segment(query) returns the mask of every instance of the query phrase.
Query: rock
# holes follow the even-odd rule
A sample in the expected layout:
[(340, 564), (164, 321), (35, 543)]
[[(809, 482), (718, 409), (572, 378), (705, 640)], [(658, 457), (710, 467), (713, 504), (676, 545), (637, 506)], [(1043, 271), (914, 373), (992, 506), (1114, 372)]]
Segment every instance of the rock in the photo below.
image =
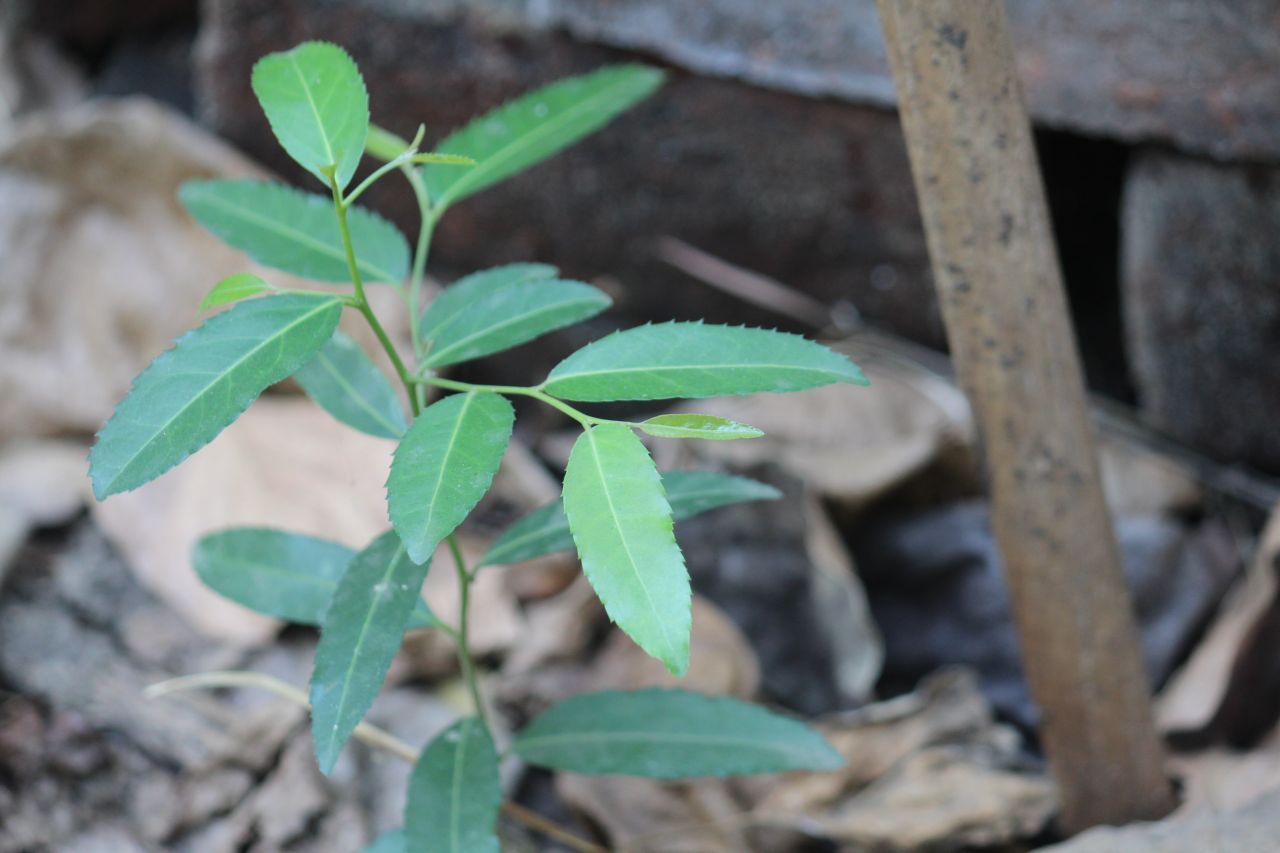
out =
[(193, 35), (186, 33), (157, 38), (133, 36), (121, 40), (106, 58), (94, 81), (94, 95), (112, 97), (143, 95), (150, 97), (185, 114), (191, 114), (194, 108), (192, 69)]
[(1234, 853), (1274, 853), (1280, 833), (1280, 788), (1238, 811), (1223, 813), (1214, 810), (1187, 817), (1175, 817), (1161, 822), (1137, 824), (1121, 828), (1099, 827), (1064, 843), (1041, 848), (1046, 853), (1110, 853), (1123, 850), (1127, 853), (1200, 853), (1211, 850), (1230, 851)]
[[(598, 135), (521, 177), (463, 203), (445, 218), (432, 246), (436, 261), (463, 271), (503, 261), (532, 259), (556, 263), (576, 277), (616, 276), (621, 310), (632, 320), (670, 317), (742, 320), (771, 326), (777, 319), (690, 280), (658, 259), (653, 240), (667, 234), (753, 270), (775, 276), (827, 303), (850, 299), (863, 314), (916, 339), (941, 346), (942, 336), (901, 133), (894, 117), (881, 111), (787, 96), (728, 81), (674, 74), (660, 93)], [(366, 3), (220, 0), (211, 4), (200, 39), (197, 96), (201, 118), (220, 133), (291, 177), (300, 177), (275, 144), (248, 85), (250, 65), (263, 54), (314, 36), (335, 39), (352, 51), (368, 81), (374, 120), (409, 135), (423, 121), (431, 140), (504, 100), (543, 82), (628, 57), (551, 32), (527, 30), (520, 37), (480, 9), (455, 19), (436, 16), (437, 2), (410, 16)], [(410, 226), (402, 182), (390, 182), (365, 197)], [(616, 313), (538, 352), (547, 362), (617, 323)], [(524, 360), (504, 364), (511, 381), (538, 368)]]
[[(1009, 5), (1010, 22), (1031, 114), (1041, 123), (1130, 140), (1153, 138), (1221, 158), (1280, 160), (1280, 75), (1276, 74), (1280, 43), (1275, 7), (1269, 0), (1237, 0), (1169, 5), (1158, 0), (1055, 2), (1051, 0), (1014, 0)], [(874, 0), (806, 0), (803, 14), (775, 2), (732, 0), (689, 3), (678, 0), (543, 0), (537, 3), (443, 0), (407, 4), (399, 0), (325, 0), (305, 26), (344, 42), (373, 37), (357, 29), (367, 17), (400, 22), (400, 31), (378, 51), (389, 58), (405, 55), (395, 45), (415, 46), (413, 28), (449, 27), (459, 20), (532, 42), (549, 32), (565, 32), (577, 41), (650, 54), (700, 75), (744, 80), (761, 87), (807, 96), (888, 106), (895, 100)], [(261, 54), (280, 23), (266, 20), (264, 0), (219, 0), (214, 5), (214, 33), (220, 29), (231, 50)], [(470, 64), (469, 75), (494, 72), (497, 64), (476, 63), (465, 52), (451, 56), (455, 68)], [(414, 55), (429, 63), (431, 52), (419, 43)], [(424, 74), (419, 85), (434, 85), (435, 77)], [(454, 85), (444, 84), (439, 91), (457, 95)], [(298, 17), (285, 10), (277, 18)]]
[(1280, 172), (1263, 169), (1232, 169), (1167, 153), (1147, 152), (1138, 157), (1128, 178), (1123, 215), (1123, 286), (1128, 325), (1128, 344), (1143, 409), (1155, 426), (1221, 460), (1251, 465), (1280, 474), (1280, 444), (1275, 439), (1280, 416), (1280, 277), (1280, 201)]
[[(854, 554), (877, 623), (884, 635), (886, 660), (881, 688), (891, 693), (911, 688), (921, 678), (944, 664), (972, 666), (979, 674), (984, 693), (999, 712), (1029, 730), (1036, 727), (1037, 715), (1024, 681), (997, 548), (989, 530), (986, 504), (973, 501), (937, 509), (901, 514), (887, 512), (870, 515), (852, 536)], [(1140, 625), (1148, 673), (1155, 684), (1162, 683), (1218, 603), (1237, 567), (1226, 531), (1209, 525), (1189, 534), (1173, 522), (1152, 518), (1123, 518), (1116, 527)]]
[(198, 0), (95, 0), (60, 0), (56, 3), (47, 3), (40, 0), (18, 0), (18, 5), (27, 4), (33, 27), (55, 37), (89, 56), (98, 56), (120, 39), (144, 33), (150, 35), (194, 26), (198, 13)]

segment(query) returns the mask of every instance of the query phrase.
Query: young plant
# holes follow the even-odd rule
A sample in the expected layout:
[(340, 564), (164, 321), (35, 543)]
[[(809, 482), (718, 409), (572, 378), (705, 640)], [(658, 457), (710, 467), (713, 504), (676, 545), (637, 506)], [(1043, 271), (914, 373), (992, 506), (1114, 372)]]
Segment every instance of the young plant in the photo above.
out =
[[(674, 690), (615, 691), (578, 695), (551, 708), (509, 738), (491, 727), (469, 644), (468, 598), (477, 575), (486, 568), (573, 548), (608, 614), (637, 644), (679, 677), (689, 662), (691, 590), (672, 522), (722, 505), (780, 496), (768, 486), (738, 477), (691, 471), (658, 472), (637, 431), (662, 438), (745, 439), (762, 434), (751, 427), (707, 415), (663, 415), (636, 423), (594, 416), (578, 404), (797, 391), (837, 382), (866, 384), (858, 368), (843, 356), (799, 336), (761, 329), (672, 322), (615, 332), (568, 356), (534, 387), (479, 385), (446, 378), (440, 369), (510, 348), (603, 311), (611, 300), (591, 285), (562, 279), (551, 265), (516, 264), (474, 273), (449, 286), (423, 311), (420, 292), (433, 229), (451, 205), (555, 154), (649, 95), (662, 83), (661, 71), (625, 64), (561, 81), (509, 103), (444, 138), (433, 153), (420, 153), (421, 131), (410, 143), (370, 124), (366, 88), (353, 60), (334, 44), (310, 42), (264, 58), (253, 69), (252, 86), (279, 143), (328, 191), (326, 196), (256, 180), (195, 180), (181, 187), (181, 200), (195, 220), (260, 263), (309, 279), (350, 285), (345, 293), (282, 289), (244, 272), (215, 285), (201, 307), (230, 306), (183, 336), (145, 369), (99, 434), (89, 462), (97, 498), (139, 487), (207, 444), (269, 386), (292, 375), (329, 414), (357, 430), (398, 441), (386, 487), (390, 529), (358, 551), (311, 536), (260, 528), (235, 528), (208, 535), (194, 549), (195, 569), (210, 587), (253, 610), (321, 628), (309, 694), (316, 759), (327, 774), (372, 703), (407, 628), (431, 628), (451, 636), (475, 709), (422, 749), (412, 774), (403, 832), (380, 840), (381, 849), (469, 852), (497, 849), (499, 740), (529, 764), (575, 772), (672, 778), (836, 767), (841, 759), (818, 733), (797, 722), (743, 702)], [(513, 431), (512, 395), (532, 398), (565, 414), (583, 429), (567, 462), (562, 499), (529, 514), (500, 536), (475, 566), (467, 566), (453, 534), (488, 490)], [(420, 206), (421, 224), (413, 250), (390, 222), (353, 204), (373, 183), (394, 172), (406, 178)], [(443, 545), (459, 578), (460, 616), (452, 626), (433, 615), (419, 595), (433, 558)], [(410, 309), (412, 350), (399, 353), (367, 299), (366, 287), (394, 287)], [(408, 416), (392, 383), (337, 325), (345, 309), (362, 314), (390, 361), (408, 402)], [(352, 180), (365, 154), (382, 162), (352, 188)]]

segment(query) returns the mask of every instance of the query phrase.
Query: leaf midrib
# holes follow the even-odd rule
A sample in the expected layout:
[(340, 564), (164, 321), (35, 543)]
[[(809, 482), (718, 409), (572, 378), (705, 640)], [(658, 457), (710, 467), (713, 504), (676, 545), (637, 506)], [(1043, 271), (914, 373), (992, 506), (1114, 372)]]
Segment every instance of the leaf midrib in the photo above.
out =
[(797, 372), (841, 376), (848, 376), (832, 368), (810, 367), (785, 364), (746, 362), (662, 365), (609, 368), (556, 375), (554, 371), (549, 375), (544, 387), (549, 389), (557, 382), (608, 375), (613, 376), (632, 373), (658, 373), (688, 371), (701, 371), (719, 369), (763, 369), (779, 372), (793, 373)]
[[(696, 510), (693, 515), (719, 508), (730, 503), (777, 498), (766, 494), (743, 497), (727, 488), (710, 487), (689, 491), (678, 491), (674, 493), (667, 488), (667, 498), (675, 521), (687, 520), (691, 516), (681, 514), (689, 509)], [(502, 564), (507, 561), (498, 558), (524, 547), (530, 542), (542, 539), (551, 539), (571, 532), (567, 519), (563, 512), (563, 504), (561, 499), (561, 513), (556, 523), (543, 525), (520, 535), (502, 544), (501, 550), (492, 550), (484, 556), (480, 565)], [(702, 503), (709, 499), (717, 501), (714, 506), (703, 506)], [(557, 550), (565, 550), (574, 546), (571, 542)], [(720, 499), (726, 495), (733, 500), (727, 502)], [(686, 508), (681, 504), (692, 504)]]
[[(345, 254), (337, 247), (316, 239), (305, 231), (289, 228), (281, 221), (256, 212), (247, 207), (227, 202), (213, 193), (204, 200), (208, 203), (224, 211), (239, 215), (244, 221), (290, 239), (327, 257), (340, 261), (345, 266), (346, 261)], [(357, 266), (361, 268), (370, 280), (381, 282), (394, 282), (398, 279), (389, 272), (365, 259), (357, 258)], [(272, 186), (269, 182), (261, 186)]]
[(200, 400), (204, 398), (211, 390), (229, 377), (248, 360), (254, 357), (269, 346), (277, 343), (280, 338), (300, 325), (314, 318), (314, 316), (339, 304), (337, 299), (320, 299), (315, 307), (263, 340), (219, 373), (211, 374), (214, 378), (196, 393), (162, 424), (154, 426), (150, 437), (129, 458), (124, 464), (118, 467), (116, 475), (111, 479), (110, 486), (124, 478), (142, 455), (181, 417)]
[[(437, 473), (437, 477), (428, 506), (427, 518), (424, 527), (430, 530), (435, 513), (435, 507), (437, 499), (446, 477), (447, 470), (456, 447), (457, 438), (463, 421), (472, 403), (476, 398), (476, 392), (468, 392), (455, 419), (448, 443), (444, 449), (444, 454)], [(438, 544), (438, 540), (433, 547)]]
[(517, 744), (522, 753), (526, 748), (560, 744), (567, 742), (577, 743), (582, 741), (599, 742), (651, 743), (704, 744), (714, 746), (736, 746), (750, 748), (760, 752), (792, 752), (789, 747), (774, 745), (763, 745), (759, 739), (723, 735), (678, 733), (659, 733), (640, 730), (615, 730), (606, 732), (576, 732), (548, 735), (537, 735), (519, 739)]
[(318, 171), (327, 166), (337, 167), (337, 162), (329, 140), (327, 130), (322, 120), (308, 84), (297, 61), (296, 54), (290, 51), (287, 55), (314, 117), (325, 152), (329, 162), (325, 164), (319, 164), (315, 167)]
[[(355, 642), (352, 646), (348, 665), (342, 681), (342, 688), (335, 714), (335, 722), (343, 717), (351, 691), (352, 675), (369, 630), (374, 620), (374, 613), (379, 609), (378, 605), (379, 597), (375, 594), (370, 600), (360, 631)], [(377, 586), (389, 583), (390, 579), (394, 574), (400, 560), (405, 554), (406, 546), (400, 541)], [(338, 738), (338, 732), (331, 727), (326, 738), (330, 751), (334, 748), (335, 742)]]
[[(558, 114), (560, 119), (550, 119), (531, 131), (513, 139), (511, 143), (483, 160), (476, 166), (466, 171), (442, 193), (437, 204), (442, 208), (450, 204), (465, 191), (474, 186), (482, 186), (484, 181), (476, 177), (486, 171), (494, 172), (501, 171), (503, 165), (537, 143), (550, 131), (556, 131), (578, 119), (579, 115), (588, 108), (594, 110), (598, 101), (607, 99), (619, 88), (625, 88), (632, 83), (632, 79), (624, 77)], [(488, 120), (488, 115), (480, 121)]]
[(595, 437), (597, 427), (587, 430), (584, 434), (590, 445), (592, 456), (609, 512), (614, 522), (613, 526), (626, 554), (628, 563), (645, 596), (652, 619), (658, 627), (672, 664), (677, 660), (675, 647), (672, 643), (669, 633), (636, 561), (623, 528), (623, 522), (616, 509), (603, 468)]

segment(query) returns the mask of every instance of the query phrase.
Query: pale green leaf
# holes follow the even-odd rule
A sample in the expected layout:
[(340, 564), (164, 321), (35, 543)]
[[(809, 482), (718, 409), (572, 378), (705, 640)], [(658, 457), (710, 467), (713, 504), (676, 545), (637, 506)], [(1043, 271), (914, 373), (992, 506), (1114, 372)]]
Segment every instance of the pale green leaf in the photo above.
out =
[(566, 470), (563, 491), (564, 511), (585, 572), (611, 619), (645, 651), (659, 660), (676, 676), (684, 675), (688, 664), (691, 617), (691, 593), (688, 573), (674, 535), (671, 511), (657, 470), (645, 447), (628, 427), (618, 424), (605, 424), (586, 430), (574, 444)]
[(214, 286), (200, 303), (199, 310), (204, 311), (214, 307), (242, 300), (272, 290), (272, 286), (259, 277), (248, 272), (241, 272), (225, 277)]
[(531, 764), (584, 774), (618, 774), (662, 778), (733, 775), (799, 770), (831, 770), (842, 766), (843, 760), (819, 732), (797, 721), (730, 697), (712, 697), (681, 690), (648, 689), (580, 694), (549, 708), (518, 733), (513, 745), (515, 752)]
[(355, 556), (339, 580), (329, 608), (324, 617), (311, 680), (312, 732), (317, 761), (323, 773), (330, 773), (339, 752), (376, 697), (416, 605), (430, 565), (429, 558), (419, 563), (412, 560), (394, 530), (380, 536)]
[[(232, 247), (245, 252), (255, 261), (305, 278), (329, 282), (350, 282), (351, 276), (333, 203), (329, 198), (274, 183), (254, 180), (195, 180), (184, 183), (179, 190), (180, 201), (196, 221)], [(353, 205), (346, 216), (361, 278), (366, 282), (399, 283), (407, 276), (411, 253), (406, 240), (394, 225), (372, 212)]]
[(424, 340), (433, 340), (450, 335), (452, 327), (472, 304), (523, 283), (554, 278), (558, 270), (549, 264), (519, 263), (489, 269), (467, 275), (442, 290), (435, 298), (421, 317), (419, 323), (420, 337)]
[(612, 302), (608, 296), (592, 286), (574, 281), (539, 279), (491, 289), (467, 304), (443, 329), (435, 330), (431, 347), (423, 363), (429, 367), (439, 367), (477, 358), (517, 346), (550, 331), (584, 320), (605, 310)]
[(396, 159), (412, 146), (409, 141), (373, 123), (370, 123), (365, 141), (365, 153), (385, 162)]
[(664, 80), (661, 70), (638, 65), (619, 65), (559, 81), (510, 102), (477, 119), (445, 138), (435, 150), (474, 158), (479, 164), (470, 170), (428, 165), (423, 172), (432, 198), (441, 208), (486, 188), (568, 147), (651, 94)]
[(497, 394), (471, 392), (453, 395), (431, 405), (418, 416), (400, 441), (393, 459), (387, 485), (389, 516), (414, 560), (427, 560), (439, 543), (461, 523), (488, 490), (511, 435), (515, 414), (509, 402)]
[(742, 395), (760, 392), (785, 392), (798, 391), (838, 382), (868, 384), (860, 370), (846, 357), (798, 335), (763, 329), (702, 324), (697, 322), (671, 322), (627, 329), (598, 340), (567, 357), (551, 371), (543, 389), (561, 399), (591, 402)]
[(283, 295), (255, 299), (237, 304), (177, 339), (173, 348), (161, 354), (134, 380), (133, 387), (99, 433), (89, 458), (94, 493), (99, 499), (138, 487), (168, 470), (205, 445), (234, 420), (266, 388), (290, 375), (314, 356), (336, 329), (343, 303), (331, 296)]
[(455, 154), (432, 152), (417, 153), (411, 157), (411, 162), (422, 164), (430, 164), (460, 166), (474, 166), (478, 164), (473, 158)]
[(418, 853), (498, 853), (500, 848), (496, 828), (501, 796), (498, 758), (491, 736), (477, 717), (467, 717), (458, 721), (433, 739), (421, 753), (411, 774), (404, 816), (406, 848)]
[(388, 438), (400, 438), (407, 426), (402, 404), (385, 373), (374, 364), (356, 342), (338, 330), (316, 356), (293, 376), (313, 400), (339, 421), (368, 434)]
[[(707, 471), (670, 471), (660, 474), (674, 521), (679, 521), (718, 507), (746, 501), (779, 499), (782, 494), (771, 486), (747, 478)], [(563, 509), (562, 501), (558, 499), (531, 512), (513, 524), (497, 538), (479, 562), (479, 566), (516, 563), (575, 547)]]
[(252, 87), (278, 141), (293, 159), (327, 185), (326, 170), (334, 169), (338, 188), (345, 188), (355, 171), (363, 152), (369, 124), (368, 96), (363, 79), (354, 61), (342, 48), (326, 42), (305, 42), (288, 51), (271, 54), (257, 61), (252, 70)]
[(677, 413), (656, 416), (637, 424), (637, 428), (649, 435), (657, 437), (680, 438), (695, 438), (707, 440), (728, 440), (760, 437), (764, 435), (762, 430), (721, 417), (701, 414), (687, 414)]
[[(260, 613), (300, 624), (320, 625), (332, 599), (337, 584), (356, 552), (338, 543), (306, 535), (265, 528), (243, 527), (222, 530), (202, 537), (193, 549), (193, 565), (203, 583), (226, 598)], [(436, 623), (425, 602), (418, 600), (409, 627), (428, 627)]]

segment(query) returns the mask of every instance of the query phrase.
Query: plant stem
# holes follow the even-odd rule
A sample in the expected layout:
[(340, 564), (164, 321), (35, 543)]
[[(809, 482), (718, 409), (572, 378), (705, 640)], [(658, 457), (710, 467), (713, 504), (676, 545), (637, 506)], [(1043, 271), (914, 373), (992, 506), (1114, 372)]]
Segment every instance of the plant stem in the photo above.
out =
[(415, 417), (420, 411), (419, 400), (414, 387), (412, 374), (405, 365), (393, 343), (368, 302), (359, 270), (347, 220), (346, 207), (335, 177), (332, 172), (328, 175), (341, 236), (346, 257), (355, 292), (356, 307), (365, 318), (391, 362), (407, 392), (412, 412)]
[(460, 587), (459, 600), (460, 611), (457, 632), (457, 655), (462, 674), (470, 692), (477, 715), (487, 730), (492, 734), (489, 724), (486, 707), (480, 687), (476, 669), (469, 645), (469, 621), (470, 587), (473, 580), (467, 569), (465, 559), (455, 535), (451, 534), (446, 539), (454, 561)]
[(420, 226), (415, 249), (409, 288), (406, 297), (409, 312), (414, 354), (420, 354), (421, 346), (419, 318), (421, 294), (425, 273), (425, 265), (429, 253), (435, 225), (437, 220), (431, 205), (430, 199), (420, 174), (416, 168), (410, 166), (402, 170), (414, 193), (420, 211)]
[(564, 413), (586, 427), (602, 423), (628, 423), (591, 416), (548, 394), (536, 387), (477, 384), (457, 381), (435, 376), (426, 376), (413, 379), (418, 383), (458, 391), (475, 391), (524, 396), (536, 399)]
[[(292, 685), (268, 674), (243, 671), (215, 671), (175, 678), (150, 685), (144, 691), (144, 696), (150, 700), (193, 689), (214, 689), (232, 687), (243, 687), (264, 689), (308, 710), (311, 706), (305, 693)], [(538, 814), (518, 804), (504, 799), (500, 805), (503, 813), (540, 833), (582, 853), (606, 853), (605, 848), (577, 836)], [(355, 728), (354, 736), (368, 745), (387, 752), (412, 764), (417, 761), (419, 753), (413, 747), (381, 728), (362, 722)]]

